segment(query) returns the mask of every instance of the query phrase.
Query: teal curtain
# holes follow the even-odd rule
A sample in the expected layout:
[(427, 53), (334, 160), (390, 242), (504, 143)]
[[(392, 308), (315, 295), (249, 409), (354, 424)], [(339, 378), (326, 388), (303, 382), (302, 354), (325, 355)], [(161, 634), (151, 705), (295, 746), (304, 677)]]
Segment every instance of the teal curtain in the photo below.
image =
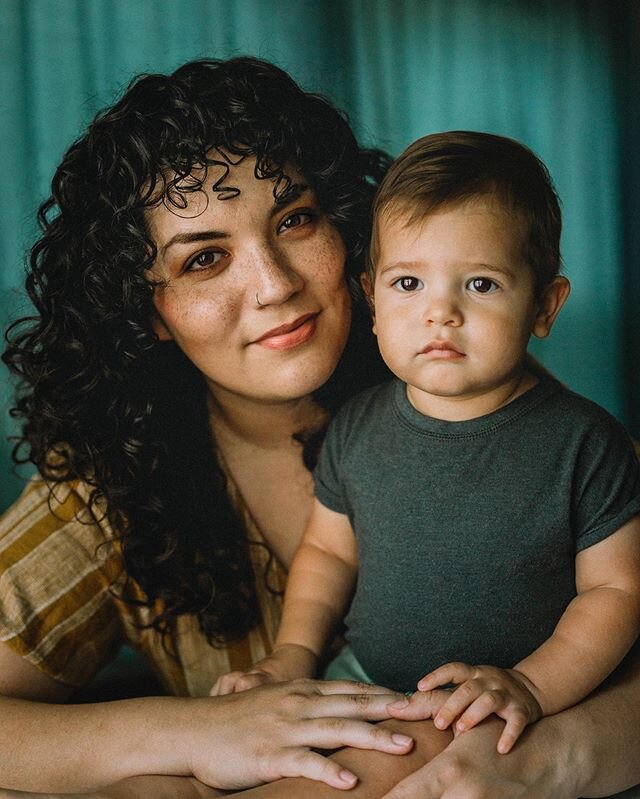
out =
[[(605, 406), (640, 438), (640, 324), (637, 320), (640, 290), (639, 160), (638, 156), (640, 63), (640, 4), (632, 0), (231, 0), (4, 0), (0, 1), (0, 97), (2, 184), (0, 223), (0, 326), (29, 308), (21, 296), (23, 254), (35, 235), (34, 215), (64, 150), (99, 109), (113, 100), (136, 72), (169, 70), (194, 57), (252, 54), (274, 61), (290, 71), (304, 87), (327, 95), (346, 110), (361, 139), (396, 154), (415, 137), (437, 130), (464, 128), (497, 132), (523, 140), (547, 162), (563, 201), (565, 217), (563, 245), (565, 270), (574, 285), (571, 299), (550, 339), (532, 348), (543, 363), (573, 388)], [(10, 386), (5, 369), (0, 374), (0, 510), (15, 497), (21, 482), (11, 474), (9, 436), (15, 431), (9, 418)]]

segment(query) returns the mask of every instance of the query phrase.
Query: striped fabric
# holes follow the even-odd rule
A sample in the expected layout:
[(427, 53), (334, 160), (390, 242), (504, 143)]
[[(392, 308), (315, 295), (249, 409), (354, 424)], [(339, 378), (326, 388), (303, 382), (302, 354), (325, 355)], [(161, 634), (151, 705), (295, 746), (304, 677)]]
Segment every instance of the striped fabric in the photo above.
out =
[(167, 651), (158, 633), (145, 627), (155, 613), (145, 607), (134, 607), (115, 598), (110, 587), (123, 573), (121, 554), (106, 520), (96, 523), (87, 512), (88, 488), (80, 483), (56, 486), (53, 496), (43, 480), (33, 480), (0, 521), (0, 640), (22, 657), (58, 681), (75, 687), (86, 684), (117, 652), (123, 643), (128, 643), (144, 655), (169, 693), (177, 695), (206, 695), (220, 673), (245, 668), (271, 650), (280, 619), (281, 599), (272, 589), (283, 590), (285, 573), (277, 563), (271, 563), (256, 526), (231, 483), (231, 497), (253, 542), (251, 550), (263, 620), (245, 639), (224, 648), (212, 648), (200, 632), (195, 617), (180, 617), (174, 642), (174, 657)]

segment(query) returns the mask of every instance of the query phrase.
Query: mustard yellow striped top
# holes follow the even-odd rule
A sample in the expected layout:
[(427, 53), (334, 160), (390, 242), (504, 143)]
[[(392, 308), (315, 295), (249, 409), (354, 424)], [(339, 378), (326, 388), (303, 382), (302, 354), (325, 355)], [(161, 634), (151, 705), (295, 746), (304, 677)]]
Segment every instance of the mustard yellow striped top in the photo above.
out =
[[(281, 598), (268, 589), (263, 576), (268, 568), (269, 556), (260, 533), (230, 480), (230, 496), (254, 545), (250, 547), (263, 621), (244, 639), (225, 648), (211, 647), (201, 633), (195, 617), (185, 616), (178, 618), (173, 655), (166, 651), (160, 635), (151, 628), (145, 629), (152, 617), (152, 610), (145, 606), (137, 607), (117, 599), (110, 587), (123, 573), (123, 564), (117, 543), (106, 520), (94, 521), (86, 510), (90, 490), (82, 483), (56, 485), (52, 495), (45, 481), (33, 480), (12, 507), (0, 519), (0, 640), (22, 657), (58, 681), (76, 687), (86, 684), (117, 652), (126, 642), (144, 655), (169, 693), (176, 695), (206, 696), (218, 675), (230, 670), (245, 669), (272, 649), (280, 618)], [(284, 589), (285, 574), (274, 560), (267, 578), (271, 588)]]

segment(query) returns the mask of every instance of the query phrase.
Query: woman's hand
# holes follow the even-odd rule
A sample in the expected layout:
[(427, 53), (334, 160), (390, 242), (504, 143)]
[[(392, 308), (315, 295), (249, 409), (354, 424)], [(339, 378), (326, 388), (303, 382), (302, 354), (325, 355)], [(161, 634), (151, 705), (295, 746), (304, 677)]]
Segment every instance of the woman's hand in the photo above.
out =
[(217, 679), (210, 692), (210, 696), (221, 696), (233, 693), (237, 693), (266, 684), (304, 678), (312, 678), (315, 674), (317, 666), (317, 657), (311, 650), (304, 646), (293, 644), (284, 644), (275, 647), (272, 653), (254, 664), (248, 672), (234, 671), (224, 674)]
[(189, 764), (189, 773), (205, 784), (222, 789), (240, 789), (286, 776), (302, 776), (341, 789), (353, 788), (358, 778), (348, 769), (316, 752), (314, 748), (329, 749), (347, 746), (403, 755), (413, 747), (412, 739), (366, 722), (389, 718), (387, 705), (399, 697), (383, 688), (346, 681), (327, 682), (306, 680), (297, 680), (210, 699), (192, 700), (188, 721), (190, 732), (186, 750), (179, 754)]

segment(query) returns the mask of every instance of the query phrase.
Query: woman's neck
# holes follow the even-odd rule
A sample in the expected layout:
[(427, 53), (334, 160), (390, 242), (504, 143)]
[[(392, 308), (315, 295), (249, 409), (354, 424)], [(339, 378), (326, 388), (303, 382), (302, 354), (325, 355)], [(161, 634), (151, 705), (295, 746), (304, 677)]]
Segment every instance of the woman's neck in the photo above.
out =
[(326, 419), (326, 412), (309, 396), (299, 399), (283, 402), (267, 402), (244, 397), (217, 388), (209, 391), (209, 407), (212, 426), (217, 438), (229, 440), (264, 449), (278, 449), (291, 446), (293, 434), (320, 427)]

